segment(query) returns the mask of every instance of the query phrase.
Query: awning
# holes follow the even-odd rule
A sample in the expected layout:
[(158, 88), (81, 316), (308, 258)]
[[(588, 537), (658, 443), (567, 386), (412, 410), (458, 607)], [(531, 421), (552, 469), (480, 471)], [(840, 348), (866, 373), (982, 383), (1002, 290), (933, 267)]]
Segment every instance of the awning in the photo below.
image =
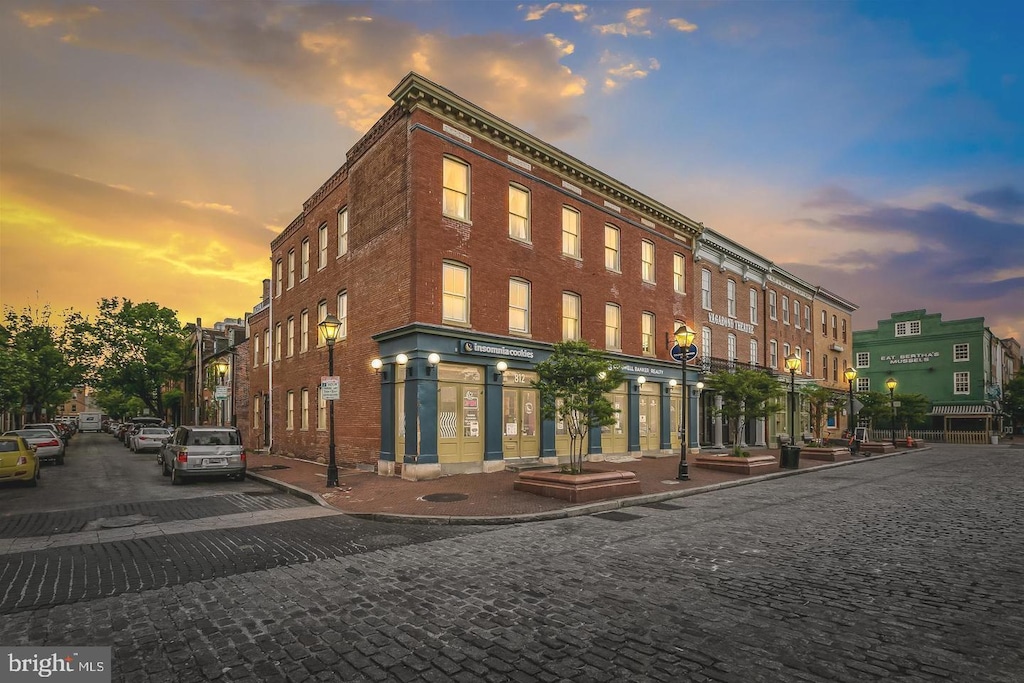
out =
[(928, 415), (939, 416), (970, 417), (991, 417), (995, 412), (992, 406), (980, 404), (953, 404), (951, 405), (934, 405)]

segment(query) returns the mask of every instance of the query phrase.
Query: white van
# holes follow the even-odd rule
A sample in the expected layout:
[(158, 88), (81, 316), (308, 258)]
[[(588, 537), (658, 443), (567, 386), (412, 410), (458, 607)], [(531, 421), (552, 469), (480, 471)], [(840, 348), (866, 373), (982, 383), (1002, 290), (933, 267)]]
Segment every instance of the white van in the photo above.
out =
[(102, 431), (102, 412), (83, 412), (78, 415), (79, 421), (79, 431), (84, 432), (97, 432)]

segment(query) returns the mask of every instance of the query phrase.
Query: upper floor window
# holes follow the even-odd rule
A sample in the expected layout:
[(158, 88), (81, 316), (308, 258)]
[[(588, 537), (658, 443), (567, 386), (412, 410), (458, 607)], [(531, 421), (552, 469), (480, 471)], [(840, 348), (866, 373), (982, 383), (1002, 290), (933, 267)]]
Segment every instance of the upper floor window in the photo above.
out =
[(288, 252), (287, 258), (288, 262), (288, 289), (293, 289), (295, 282), (295, 250), (293, 249)]
[(347, 254), (348, 250), (349, 226), (347, 207), (338, 212), (338, 257)]
[(822, 355), (822, 379), (826, 381), (828, 380), (828, 355)]
[(347, 291), (342, 290), (337, 296), (337, 316), (340, 322), (337, 338), (339, 340), (347, 339)]
[(804, 352), (804, 362), (805, 374), (810, 377), (813, 373), (812, 368), (812, 352), (810, 348), (806, 348)]
[(784, 343), (782, 352), (783, 356), (784, 359), (789, 357), (791, 353), (791, 348), (789, 343)]
[(970, 372), (954, 372), (954, 394), (970, 394)]
[(870, 367), (870, 352), (856, 352), (856, 368), (866, 368)]
[(288, 318), (287, 323), (287, 355), (290, 357), (294, 355), (295, 351), (295, 320), (293, 316)]
[(870, 391), (870, 377), (856, 377), (856, 390), (858, 393), (862, 392), (866, 392)]
[(308, 351), (309, 347), (309, 312), (307, 308), (300, 313), (300, 352), (303, 353)]
[(275, 338), (274, 347), (274, 357), (275, 361), (281, 360), (282, 346), (282, 323), (276, 323), (274, 333)]
[(769, 367), (773, 369), (778, 369), (779, 365), (778, 350), (778, 343), (775, 339), (769, 341)]
[(833, 357), (832, 362), (832, 382), (838, 382), (839, 371), (838, 370), (838, 357)]
[(618, 228), (610, 225), (605, 225), (605, 265), (606, 269), (616, 272), (620, 272), (621, 265), (620, 260), (620, 232)]
[(581, 303), (580, 296), (574, 293), (568, 292), (563, 292), (562, 297), (562, 340), (575, 340), (580, 338), (581, 330)]
[(509, 237), (526, 242), (531, 241), (530, 210), (530, 193), (525, 189), (516, 185), (510, 185), (508, 191), (509, 213)]
[(576, 258), (580, 258), (581, 254), (580, 249), (580, 213), (569, 207), (563, 205), (562, 212), (562, 254)]
[(804, 318), (806, 330), (807, 334), (812, 332), (812, 321), (810, 309), (810, 305), (804, 305)]
[(294, 391), (288, 390), (286, 396), (286, 429), (294, 429)]
[(959, 343), (954, 345), (953, 350), (953, 358), (954, 362), (970, 361), (969, 347), (969, 343)]
[(641, 244), (642, 270), (642, 279), (644, 282), (655, 283), (655, 247), (654, 243), (648, 240), (642, 240)]
[(758, 341), (755, 339), (751, 339), (749, 343), (749, 363), (754, 366), (760, 365), (759, 351), (758, 346)]
[(821, 313), (821, 327), (823, 336), (827, 336), (827, 314), (824, 310)]
[(782, 313), (783, 323), (788, 325), (790, 323), (789, 306), (789, 297), (784, 295), (782, 298)]
[(908, 321), (904, 322), (898, 322), (895, 326), (895, 336), (902, 336), (919, 335), (921, 332), (920, 321)]
[(777, 305), (777, 293), (773, 290), (769, 290), (769, 315), (771, 320), (778, 320)]
[(309, 430), (309, 392), (308, 388), (302, 388), (300, 392), (300, 428), (304, 430)]
[(301, 264), (300, 279), (304, 280), (308, 279), (310, 270), (310, 243), (308, 237), (301, 242)]
[(732, 318), (736, 318), (736, 284), (734, 280), (730, 279), (727, 282), (727, 306), (728, 316)]
[(317, 396), (318, 405), (317, 418), (317, 430), (325, 430), (327, 426), (327, 414), (326, 410), (327, 406), (327, 401), (324, 397), (322, 387), (318, 387)]
[(711, 283), (711, 274), (710, 270), (702, 269), (701, 274), (701, 298), (702, 308), (706, 310), (712, 310)]
[(326, 224), (319, 227), (318, 234), (318, 270), (326, 267), (327, 261), (328, 239), (328, 229)]
[(283, 289), (283, 263), (282, 259), (278, 259), (275, 265), (276, 275), (276, 296), (280, 297)]
[(531, 286), (528, 281), (512, 277), (509, 281), (509, 306), (508, 310), (509, 320), (509, 331), (526, 334), (530, 333), (530, 294)]
[(317, 346), (323, 346), (326, 342), (321, 330), (320, 331), (319, 323), (324, 321), (328, 314), (327, 300), (322, 300), (318, 303), (317, 314), (317, 322), (318, 320), (317, 329)]
[(642, 353), (645, 355), (653, 355), (654, 351), (654, 340), (656, 325), (655, 318), (655, 314), (650, 312), (642, 312), (641, 341)]
[(261, 338), (259, 334), (253, 334), (253, 367), (257, 367), (259, 364), (260, 348), (261, 342)]
[(685, 281), (685, 257), (681, 254), (675, 253), (673, 257), (673, 287), (675, 292), (682, 294), (686, 292)]
[(469, 303), (470, 271), (469, 267), (462, 264), (451, 262), (443, 262), (443, 294), (442, 317), (446, 322), (469, 323)]
[(469, 197), (469, 180), (470, 168), (468, 164), (449, 157), (443, 157), (443, 213), (448, 216), (468, 221), (470, 216)]
[(749, 291), (749, 304), (750, 324), (757, 324), (758, 320), (758, 297), (756, 289), (751, 288)]
[(737, 359), (737, 339), (735, 335), (730, 332), (727, 336), (727, 355), (729, 362), (735, 362)]
[(847, 342), (847, 320), (844, 318), (842, 321), (842, 342), (845, 343)]
[[(702, 334), (701, 341), (702, 345), (699, 354), (702, 358), (707, 359), (712, 358), (712, 330), (708, 327), (702, 327)], [(676, 329), (680, 326), (678, 323), (675, 329)]]
[(796, 329), (800, 329), (801, 325), (800, 312), (800, 302), (794, 298), (793, 301), (793, 324)]
[(606, 303), (606, 320), (605, 325), (606, 341), (605, 339), (606, 348), (612, 350), (617, 350), (621, 349), (621, 311), (619, 306), (613, 303)]
[(269, 327), (264, 332), (264, 365), (268, 364), (270, 360), (271, 356), (271, 331)]
[(838, 340), (838, 331), (837, 318), (836, 314), (831, 316), (832, 332), (832, 336), (834, 340)]

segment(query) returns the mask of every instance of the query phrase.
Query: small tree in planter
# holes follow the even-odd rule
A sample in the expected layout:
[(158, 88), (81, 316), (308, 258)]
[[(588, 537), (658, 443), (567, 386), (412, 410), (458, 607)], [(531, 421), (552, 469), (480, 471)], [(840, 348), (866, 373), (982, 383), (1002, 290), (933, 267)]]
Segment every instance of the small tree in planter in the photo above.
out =
[(800, 392), (807, 402), (810, 422), (814, 435), (820, 445), (824, 445), (823, 436), (825, 421), (829, 413), (834, 407), (838, 397), (835, 391), (818, 385), (810, 385), (802, 388)]
[(552, 355), (535, 367), (540, 379), (531, 384), (540, 391), (542, 418), (563, 421), (570, 438), (570, 473), (578, 474), (583, 472), (584, 442), (591, 427), (613, 425), (617, 411), (604, 395), (619, 386), (624, 380), (624, 374), (619, 367), (604, 357), (601, 352), (591, 349), (585, 340), (572, 340), (555, 343)]
[(712, 374), (706, 382), (708, 388), (722, 397), (722, 408), (714, 410), (716, 415), (721, 415), (728, 423), (732, 433), (734, 448), (733, 454), (737, 456), (744, 455), (739, 446), (740, 417), (750, 418), (766, 418), (776, 413), (779, 409), (778, 399), (786, 393), (781, 384), (767, 372), (742, 368), (732, 372), (723, 371)]

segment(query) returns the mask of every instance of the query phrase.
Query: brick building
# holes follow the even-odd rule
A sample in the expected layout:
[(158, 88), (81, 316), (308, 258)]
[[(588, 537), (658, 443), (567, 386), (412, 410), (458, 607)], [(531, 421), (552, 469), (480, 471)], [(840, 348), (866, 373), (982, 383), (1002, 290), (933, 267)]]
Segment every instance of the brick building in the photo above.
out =
[[(552, 342), (582, 338), (622, 365), (628, 380), (609, 397), (620, 411), (617, 425), (592, 431), (586, 446), (593, 460), (608, 454), (674, 451), (679, 446), (682, 368), (670, 358), (671, 334), (684, 321), (694, 321), (694, 247), (703, 226), (412, 72), (389, 94), (396, 104), (347, 152), (344, 164), (304, 202), (301, 213), (271, 242), (271, 291), (249, 317), (251, 426), (246, 443), (270, 446), (272, 452), (324, 460), (329, 444), (327, 404), (320, 396), (320, 383), (328, 368), (328, 350), (316, 326), (329, 313), (343, 322), (333, 356), (342, 391), (334, 407), (338, 462), (414, 479), (461, 472), (497, 471), (513, 460), (536, 458), (552, 461), (565, 452), (568, 439), (559, 423), (539, 420), (535, 365), (549, 356)], [(772, 277), (804, 287), (808, 304), (815, 290), (763, 262), (758, 308), (765, 311), (764, 284)], [(687, 429), (689, 449), (698, 449), (697, 430)], [(696, 420), (697, 402), (689, 402), (687, 424)], [(699, 368), (691, 366), (687, 384), (696, 385)], [(767, 358), (767, 340), (757, 352)], [(713, 325), (706, 314), (699, 324)]]

